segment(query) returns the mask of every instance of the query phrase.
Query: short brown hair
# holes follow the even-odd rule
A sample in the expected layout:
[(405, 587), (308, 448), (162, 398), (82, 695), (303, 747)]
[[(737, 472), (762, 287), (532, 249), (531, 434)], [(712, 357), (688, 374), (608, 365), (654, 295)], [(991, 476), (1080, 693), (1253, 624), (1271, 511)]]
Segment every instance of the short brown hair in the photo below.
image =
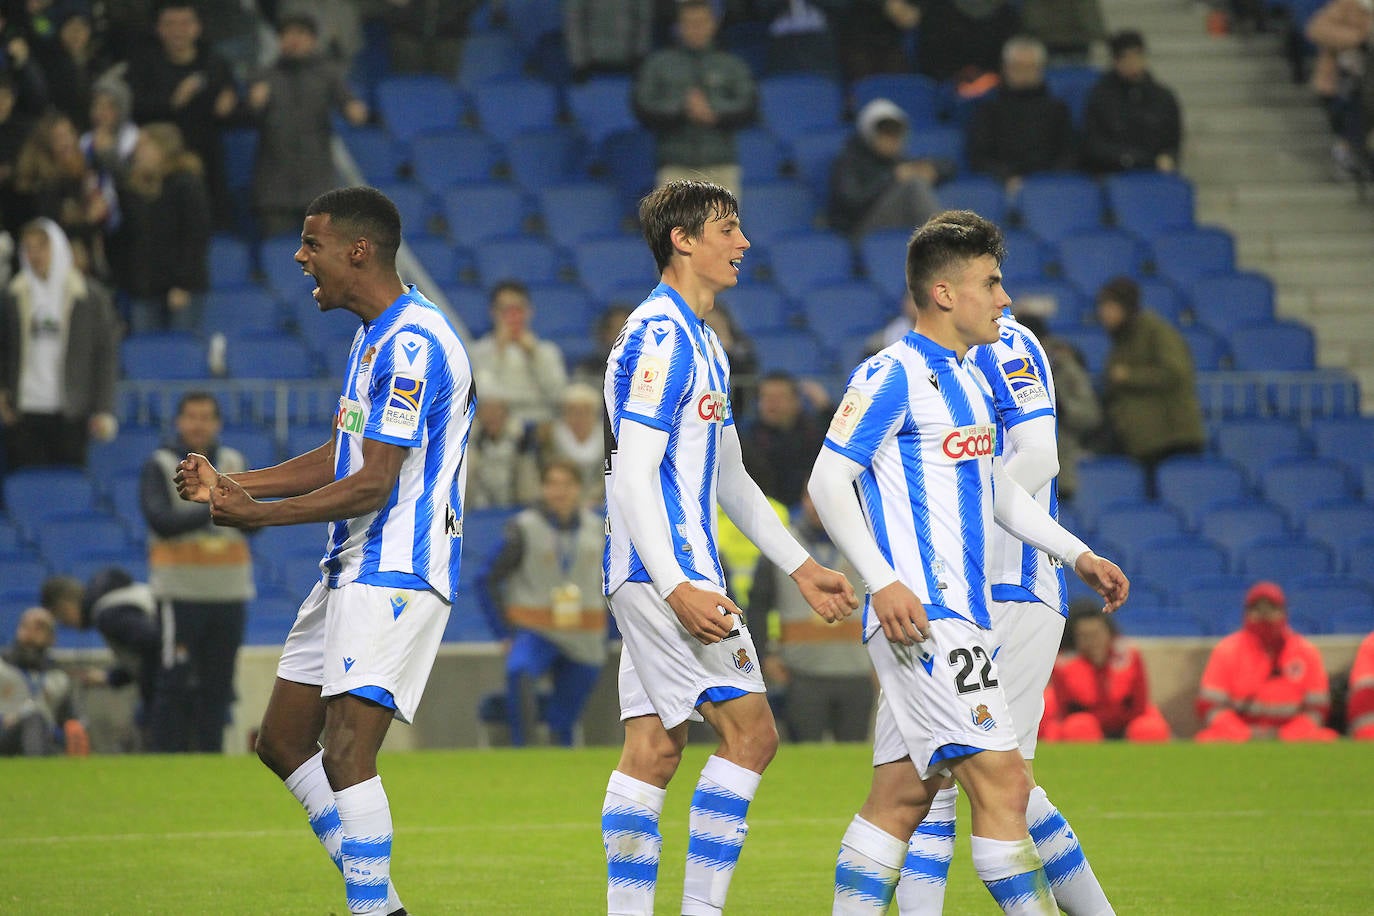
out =
[(672, 230), (680, 227), (689, 238), (700, 238), (706, 222), (713, 219), (722, 219), (738, 216), (739, 211), (737, 199), (729, 189), (706, 181), (696, 180), (676, 180), (667, 183), (644, 197), (639, 204), (639, 219), (643, 235), (653, 254), (658, 269), (661, 273), (669, 265), (673, 253)]
[(917, 307), (924, 308), (928, 305), (918, 293), (940, 272), (959, 262), (969, 261), (985, 255), (993, 256), (1000, 266), (1006, 254), (1003, 234), (996, 224), (969, 210), (943, 211), (934, 216), (914, 232), (908, 244), (906, 260), (906, 279)]

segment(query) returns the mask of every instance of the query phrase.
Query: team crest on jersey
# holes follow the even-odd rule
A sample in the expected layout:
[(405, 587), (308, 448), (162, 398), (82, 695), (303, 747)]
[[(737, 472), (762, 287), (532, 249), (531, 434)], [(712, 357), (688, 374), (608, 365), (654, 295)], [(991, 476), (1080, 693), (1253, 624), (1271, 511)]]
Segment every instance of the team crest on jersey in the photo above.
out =
[(847, 444), (862, 418), (873, 402), (871, 397), (854, 388), (849, 388), (834, 414), (827, 432), (827, 437), (838, 444)]
[(995, 727), (997, 723), (985, 704), (980, 704), (971, 710), (971, 720), (974, 725), (985, 731), (990, 731)]
[(665, 388), (667, 373), (667, 362), (659, 357), (641, 356), (635, 368), (630, 390), (630, 399), (656, 405), (661, 401)]
[(335, 428), (354, 435), (361, 435), (364, 430), (365, 422), (360, 402), (340, 396), (335, 422)]
[(1004, 362), (1002, 368), (1017, 404), (1022, 406), (1036, 400), (1044, 400), (1047, 396), (1045, 388), (1031, 360), (1025, 356)]
[(746, 674), (751, 673), (754, 669), (754, 663), (750, 658), (746, 650), (741, 648), (735, 651), (732, 655), (732, 659), (734, 664), (737, 669)]
[(421, 408), (426, 383), (424, 379), (398, 375), (393, 378), (386, 406), (383, 413), (381, 431), (386, 435), (411, 436), (420, 428)]
[(377, 351), (377, 347), (371, 344), (364, 352), (360, 360), (359, 371), (359, 375), (370, 371), (371, 367)]

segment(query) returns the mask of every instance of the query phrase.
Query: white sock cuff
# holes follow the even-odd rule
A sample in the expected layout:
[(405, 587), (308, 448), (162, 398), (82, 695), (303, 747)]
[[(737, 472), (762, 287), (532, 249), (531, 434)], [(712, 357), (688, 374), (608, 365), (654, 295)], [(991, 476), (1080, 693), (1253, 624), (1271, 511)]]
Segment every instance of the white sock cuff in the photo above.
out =
[(625, 798), (650, 810), (656, 814), (661, 813), (666, 797), (666, 789), (657, 787), (629, 776), (617, 770), (613, 770), (607, 786), (607, 793)]
[(389, 810), (389, 803), (379, 775), (359, 783), (334, 792), (336, 805), (341, 819), (359, 818)]
[(971, 836), (972, 860), (978, 876), (984, 881), (994, 881), (1034, 871), (1041, 868), (1043, 864), (1030, 837), (1015, 841), (999, 840), (977, 836)]
[(299, 798), (309, 793), (311, 786), (307, 784), (313, 782), (312, 777), (324, 777), (323, 760), (323, 749), (322, 749), (303, 763), (284, 780), (284, 784), (287, 789)]
[(1046, 792), (1038, 785), (1032, 788), (1030, 793), (1026, 811), (1028, 823), (1035, 824), (1055, 810), (1053, 803), (1049, 800)]
[(846, 846), (884, 867), (896, 870), (901, 868), (906, 859), (909, 841), (895, 837), (856, 814), (842, 839), (842, 846)]
[(716, 755), (712, 755), (707, 760), (701, 772), (701, 777), (714, 783), (748, 800), (752, 800), (761, 781), (762, 775)]
[(958, 796), (958, 786), (949, 786), (938, 791), (931, 802), (930, 811), (927, 817), (931, 818), (938, 814), (945, 816), (933, 818), (941, 821), (954, 819), (955, 808)]

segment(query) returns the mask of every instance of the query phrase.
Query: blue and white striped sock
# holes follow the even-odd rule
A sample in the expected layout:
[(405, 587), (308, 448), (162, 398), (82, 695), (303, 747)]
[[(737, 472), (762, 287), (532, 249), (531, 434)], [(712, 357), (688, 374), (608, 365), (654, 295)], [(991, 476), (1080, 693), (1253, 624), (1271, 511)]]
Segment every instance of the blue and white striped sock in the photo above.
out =
[(713, 754), (704, 765), (691, 802), (689, 822), (690, 833), (686, 863), (682, 916), (714, 916), (721, 913), (748, 828), (745, 822), (747, 811), (761, 779), (761, 775)]
[(1070, 916), (1112, 916), (1114, 911), (1092, 869), (1074, 832), (1040, 786), (1031, 790), (1027, 813), (1030, 835), (1043, 862), (1046, 874), (1060, 908)]
[(907, 841), (891, 835), (856, 814), (843, 837), (836, 864), (833, 916), (874, 916), (886, 913), (892, 901), (908, 846)]
[(971, 837), (972, 857), (975, 870), (1004, 913), (1020, 916), (1056, 916), (1059, 912), (1041, 861), (1030, 838), (1013, 841), (992, 839), (975, 835)]
[(335, 792), (335, 800), (342, 829), (341, 856), (349, 912), (355, 914), (388, 913), (388, 895), (393, 829), (388, 800), (379, 775), (363, 782)]
[(937, 792), (926, 816), (910, 840), (896, 892), (896, 899), (900, 916), (938, 916), (942, 913), (948, 872), (952, 860), (955, 841), (957, 787), (951, 786)]
[(602, 831), (607, 860), (608, 878), (607, 902), (609, 916), (652, 916), (662, 838), (659, 829), (659, 819), (666, 795), (666, 790), (630, 777), (618, 771), (612, 771), (602, 809)]

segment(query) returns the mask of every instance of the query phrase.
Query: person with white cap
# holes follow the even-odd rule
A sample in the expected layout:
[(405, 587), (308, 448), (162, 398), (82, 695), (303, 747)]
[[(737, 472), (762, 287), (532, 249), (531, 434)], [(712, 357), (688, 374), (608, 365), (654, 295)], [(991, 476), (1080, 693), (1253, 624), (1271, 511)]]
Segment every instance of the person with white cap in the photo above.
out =
[(929, 159), (908, 159), (905, 152), (909, 131), (909, 120), (905, 111), (888, 99), (878, 98), (869, 102), (860, 109), (856, 119), (856, 131), (832, 165), (828, 217), (831, 228), (856, 240), (876, 229), (895, 228), (914, 229), (942, 209), (932, 186), (950, 168)]

